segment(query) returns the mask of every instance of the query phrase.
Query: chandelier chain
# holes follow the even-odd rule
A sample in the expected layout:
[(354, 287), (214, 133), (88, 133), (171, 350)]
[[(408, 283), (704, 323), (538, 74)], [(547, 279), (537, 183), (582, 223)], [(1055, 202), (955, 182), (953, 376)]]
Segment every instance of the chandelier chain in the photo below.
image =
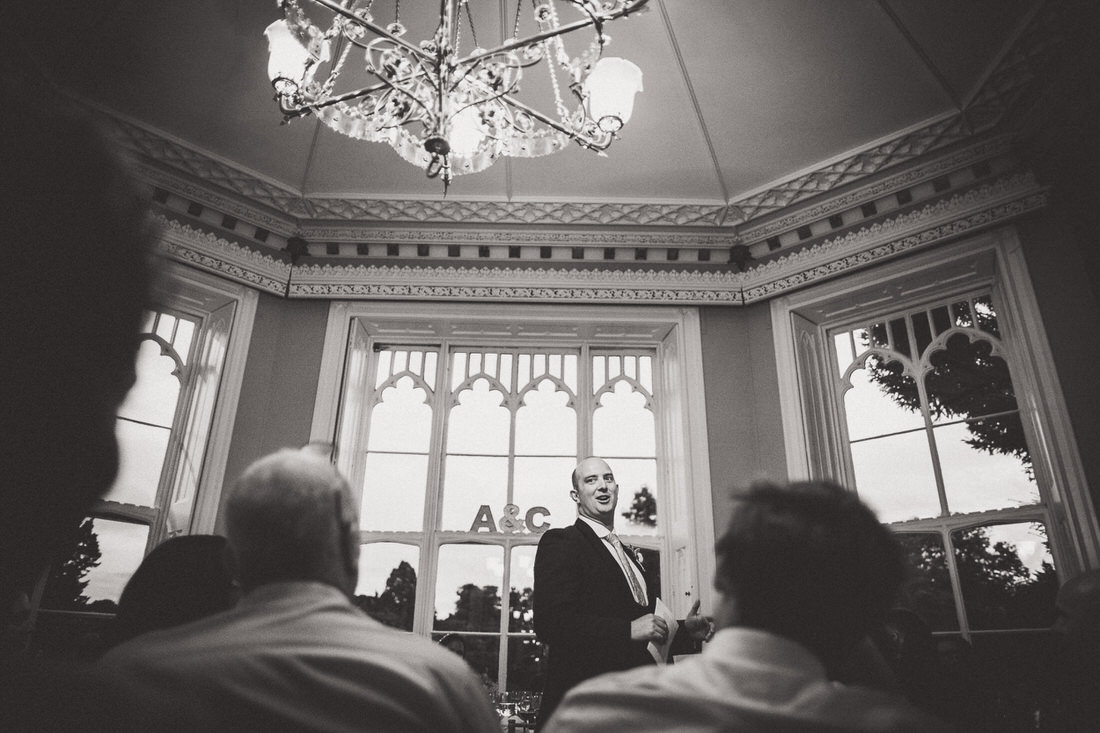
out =
[[(465, 7), (468, 22), (470, 29), (472, 42), (475, 49), (480, 47), (477, 37), (474, 21), (468, 0), (461, 0), (461, 4)], [(457, 50), (457, 43), (456, 45), (456, 52)]]
[(523, 0), (517, 0), (516, 6), (516, 10), (513, 27), (512, 38), (519, 38), (519, 29), (521, 12)]

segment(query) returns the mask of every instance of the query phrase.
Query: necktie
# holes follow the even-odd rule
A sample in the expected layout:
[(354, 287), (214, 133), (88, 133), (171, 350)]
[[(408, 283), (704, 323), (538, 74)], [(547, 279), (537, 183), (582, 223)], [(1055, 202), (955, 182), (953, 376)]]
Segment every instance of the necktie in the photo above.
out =
[(616, 552), (617, 556), (631, 588), (632, 593), (635, 600), (639, 605), (647, 606), (647, 601), (645, 592), (638, 580), (621, 541), (615, 533), (609, 533), (608, 538)]

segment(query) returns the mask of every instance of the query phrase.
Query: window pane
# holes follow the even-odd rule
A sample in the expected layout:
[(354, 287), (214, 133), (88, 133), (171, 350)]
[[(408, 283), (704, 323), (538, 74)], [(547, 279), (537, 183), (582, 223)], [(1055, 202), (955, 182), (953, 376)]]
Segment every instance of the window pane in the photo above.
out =
[(1024, 463), (1018, 456), (1002, 453), (1001, 436), (1018, 431), (1022, 436), (1022, 426), (1018, 415), (1013, 415), (936, 427), (934, 433), (941, 464), (949, 512), (958, 513), (1008, 508), (1039, 503), (1038, 489), (1030, 473), (1030, 463)]
[(54, 568), (44, 593), (41, 605), (45, 608), (107, 612), (113, 612), (126, 583), (143, 560), (148, 538), (148, 526), (98, 518), (86, 518), (80, 527), (77, 547), (69, 559)]
[(495, 520), (507, 502), (508, 461), (506, 457), (462, 456), (446, 456), (444, 471), (444, 480), (441, 525), (442, 530), (469, 530), (478, 516), (479, 508), (483, 505), (489, 506)]
[(505, 395), (496, 389), (491, 389), (487, 379), (477, 379), (469, 389), (463, 389), (458, 395), (459, 404), (451, 408), (448, 418), (447, 441), (447, 453), (508, 455), (511, 420), (511, 415), (505, 403)]
[(614, 458), (608, 460), (619, 486), (619, 496), (616, 521), (618, 532), (625, 535), (651, 535), (657, 533), (658, 524), (656, 498), (658, 488), (656, 474), (657, 468), (655, 459), (628, 459)]
[[(929, 360), (933, 368), (924, 378), (928, 394), (930, 415), (935, 422), (949, 421), (960, 418), (975, 418), (1005, 412), (1015, 411), (1017, 407), (1011, 378), (1003, 358), (991, 356), (992, 345), (986, 340), (970, 341), (966, 335), (956, 334), (948, 339), (944, 348), (932, 353)], [(1014, 439), (1013, 447), (1027, 445), (1021, 436), (1005, 436), (1003, 440)]]
[[(509, 641), (508, 676), (508, 691), (523, 690), (541, 694), (544, 682), (545, 654), (542, 645), (533, 637), (511, 637)], [(521, 716), (533, 722), (537, 713), (537, 701), (535, 706), (527, 711), (527, 716), (521, 711)]]
[(548, 515), (538, 517), (537, 522), (547, 524), (551, 527), (563, 527), (573, 524), (576, 518), (576, 505), (570, 496), (572, 471), (576, 464), (575, 457), (561, 458), (531, 458), (517, 457), (514, 462), (514, 501), (524, 513), (532, 507), (540, 506), (548, 509)]
[(406, 376), (383, 390), (381, 400), (372, 410), (369, 430), (368, 449), (375, 451), (425, 452), (429, 451), (432, 416), (432, 409), (425, 401), (428, 397), (427, 392), (410, 377)]
[(942, 535), (936, 533), (899, 533), (897, 537), (907, 557), (911, 574), (903, 588), (901, 605), (917, 614), (935, 631), (955, 631), (959, 628), (953, 589), (951, 585)]
[(896, 361), (886, 361), (872, 354), (866, 361), (866, 368), (855, 370), (850, 377), (851, 388), (844, 394), (844, 405), (850, 441), (910, 430), (924, 428), (924, 421), (920, 411), (916, 385), (912, 378), (903, 372), (901, 364)]
[(512, 549), (510, 566), (509, 621), (509, 632), (533, 632), (532, 596), (534, 579), (533, 571), (536, 546), (519, 546)]
[(377, 453), (368, 453), (362, 483), (364, 488), (359, 527), (363, 530), (404, 531), (419, 531), (423, 529), (423, 521), (428, 462), (427, 456)]
[(647, 396), (635, 390), (627, 381), (619, 381), (612, 392), (606, 392), (600, 396), (599, 405), (593, 416), (592, 429), (593, 454), (605, 456), (655, 456), (655, 427), (653, 411), (646, 409)]
[(136, 380), (117, 413), (120, 417), (170, 428), (173, 422), (180, 390), (180, 378), (175, 374), (176, 362), (169, 356), (162, 354), (160, 345), (154, 341), (147, 339), (141, 342), (135, 364)]
[(170, 429), (135, 423), (120, 419), (116, 421), (116, 436), (119, 447), (119, 469), (114, 482), (103, 499), (144, 506), (154, 506), (170, 435)]
[(1041, 522), (983, 526), (951, 533), (969, 624), (974, 629), (1048, 628), (1055, 618), (1054, 600), (1057, 592), (1058, 584), (1045, 527)]
[(926, 433), (921, 431), (863, 441), (850, 445), (857, 492), (874, 510), (881, 522), (893, 522), (940, 516), (941, 510)]
[(434, 629), (438, 631), (499, 631), (501, 604), (499, 593), (503, 580), (503, 547), (472, 544), (444, 544), (439, 549), (435, 604)]
[(409, 631), (413, 629), (419, 550), (416, 546), (398, 543), (379, 542), (362, 545), (360, 549), (358, 578), (354, 601), (357, 606), (377, 621), (392, 627)]
[(432, 640), (443, 645), (449, 650), (464, 659), (479, 678), (485, 687), (487, 697), (497, 690), (497, 662), (499, 650), (499, 637), (482, 635), (463, 632), (453, 632), (431, 634)]
[(577, 417), (574, 408), (566, 406), (571, 396), (566, 392), (558, 389), (553, 381), (546, 379), (539, 383), (538, 388), (524, 393), (523, 402), (516, 415), (516, 432), (515, 453), (523, 455), (560, 455), (575, 456), (577, 451)]

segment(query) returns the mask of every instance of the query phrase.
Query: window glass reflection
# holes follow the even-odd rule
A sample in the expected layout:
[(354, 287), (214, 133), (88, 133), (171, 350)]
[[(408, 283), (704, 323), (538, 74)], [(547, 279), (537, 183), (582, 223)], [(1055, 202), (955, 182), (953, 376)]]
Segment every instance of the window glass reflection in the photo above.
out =
[(511, 551), (509, 605), (509, 632), (534, 632), (532, 599), (534, 579), (534, 560), (537, 546), (517, 546)]
[(451, 408), (448, 418), (447, 443), (447, 453), (508, 455), (511, 423), (511, 415), (505, 403), (505, 394), (492, 387), (487, 379), (482, 378), (474, 381), (470, 388), (462, 390), (458, 395), (458, 404)]
[(646, 408), (647, 396), (634, 389), (628, 381), (618, 381), (612, 391), (600, 394), (599, 405), (593, 416), (592, 429), (593, 454), (604, 456), (655, 456), (655, 424), (653, 412)]
[(901, 605), (917, 614), (934, 631), (955, 631), (959, 628), (953, 593), (947, 565), (943, 539), (939, 533), (905, 533), (896, 534), (907, 558), (910, 573), (903, 588)]
[(615, 525), (618, 533), (625, 535), (649, 535), (657, 533), (659, 522), (657, 514), (657, 498), (658, 492), (656, 459), (628, 459), (627, 458), (607, 458), (619, 487), (619, 497)]
[(971, 512), (1038, 504), (1039, 500), (1038, 488), (1031, 475), (1030, 465), (1014, 455), (1006, 454), (998, 443), (1003, 435), (1019, 431), (1022, 435), (1022, 427), (1018, 414), (1012, 414), (984, 420), (962, 422), (935, 428), (934, 433), (942, 470), (949, 511), (953, 513)]
[[(544, 647), (533, 636), (509, 637), (508, 678), (508, 691), (530, 691), (536, 694), (541, 693), (544, 683), (546, 653)], [(536, 706), (533, 710), (519, 711), (520, 716), (533, 722), (537, 709), (538, 700), (532, 701)]]
[(951, 532), (951, 541), (955, 554), (968, 621), (972, 629), (1047, 628), (1055, 620), (1054, 604), (1058, 583), (1045, 526), (1037, 522), (990, 525)]
[(573, 524), (576, 518), (576, 505), (570, 496), (572, 472), (577, 460), (571, 456), (562, 458), (548, 457), (515, 457), (514, 462), (514, 501), (525, 514), (531, 507), (541, 506), (546, 508), (548, 513), (537, 518), (538, 523), (544, 523), (552, 527), (563, 527)]
[(854, 441), (904, 431), (924, 428), (915, 382), (906, 374), (899, 361), (887, 361), (876, 355), (870, 355), (866, 362), (866, 368), (855, 370), (850, 377), (851, 388), (844, 393), (844, 403), (849, 439)]
[(435, 612), (433, 628), (438, 631), (474, 631), (495, 632), (499, 630), (501, 607), (500, 590), (503, 582), (504, 548), (499, 546), (471, 544), (444, 544), (439, 549), (437, 582), (435, 591)]
[(386, 542), (364, 544), (360, 547), (358, 580), (353, 601), (357, 606), (377, 621), (392, 627), (409, 631), (413, 630), (419, 548), (413, 545)]
[(506, 457), (480, 456), (460, 456), (448, 455), (445, 460), (445, 467), (441, 523), (441, 529), (465, 531), (470, 529), (478, 515), (481, 505), (488, 505), (495, 519), (507, 502), (508, 462)]
[(116, 437), (119, 448), (119, 469), (112, 486), (104, 496), (105, 500), (144, 506), (154, 506), (171, 433), (170, 428), (146, 425), (119, 419), (116, 423)]
[(429, 394), (409, 376), (403, 376), (394, 384), (383, 389), (380, 402), (372, 409), (367, 449), (375, 451), (424, 452), (429, 451), (432, 415), (431, 407), (425, 402)]
[(537, 389), (530, 390), (523, 395), (523, 402), (516, 415), (515, 453), (523, 455), (575, 455), (577, 450), (577, 417), (574, 409), (568, 406), (571, 396), (567, 392), (560, 390), (552, 380), (544, 379), (538, 385)]
[(851, 455), (855, 477), (855, 487), (861, 499), (868, 503), (882, 522), (893, 522), (940, 516), (941, 509), (927, 436), (924, 430), (861, 441), (851, 445)]
[(177, 363), (171, 356), (163, 354), (159, 343), (148, 338), (141, 342), (135, 364), (136, 380), (118, 411), (118, 417), (170, 428), (174, 419), (180, 388), (180, 378), (176, 373)]
[[(971, 342), (965, 334), (953, 334), (944, 346), (931, 354), (929, 361), (933, 368), (924, 378), (928, 394), (930, 415), (936, 423), (960, 418), (974, 418), (1017, 410), (1017, 406), (1010, 374), (1003, 359), (991, 355), (992, 343), (981, 339)], [(1026, 451), (1026, 444), (1021, 433), (1015, 442)]]
[(360, 530), (418, 531), (423, 529), (428, 460), (427, 455), (368, 453), (362, 480), (363, 496), (360, 518)]

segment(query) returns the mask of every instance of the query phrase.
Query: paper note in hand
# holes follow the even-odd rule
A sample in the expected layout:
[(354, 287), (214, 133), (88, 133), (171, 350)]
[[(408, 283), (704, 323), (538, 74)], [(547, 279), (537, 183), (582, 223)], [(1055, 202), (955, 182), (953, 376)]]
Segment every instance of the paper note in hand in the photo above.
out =
[(664, 602), (659, 597), (655, 604), (654, 614), (666, 621), (668, 628), (668, 634), (664, 643), (659, 645), (651, 641), (647, 646), (648, 651), (658, 664), (667, 664), (671, 647), (679, 625), (674, 615)]

